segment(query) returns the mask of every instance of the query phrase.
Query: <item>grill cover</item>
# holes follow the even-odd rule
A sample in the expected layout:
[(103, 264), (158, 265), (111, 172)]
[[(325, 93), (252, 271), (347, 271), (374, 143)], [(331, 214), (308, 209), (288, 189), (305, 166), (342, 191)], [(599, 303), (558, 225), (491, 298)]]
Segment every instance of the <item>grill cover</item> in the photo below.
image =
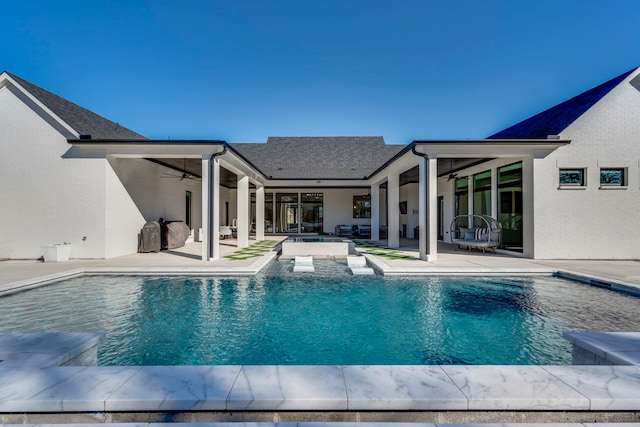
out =
[(179, 248), (185, 245), (185, 243), (190, 234), (190, 229), (184, 222), (180, 221), (175, 221), (171, 222), (165, 222), (166, 230), (166, 249), (170, 249)]
[(159, 252), (161, 248), (161, 230), (160, 223), (156, 221), (148, 221), (143, 227), (139, 235), (139, 239), (138, 252), (144, 253), (149, 252)]

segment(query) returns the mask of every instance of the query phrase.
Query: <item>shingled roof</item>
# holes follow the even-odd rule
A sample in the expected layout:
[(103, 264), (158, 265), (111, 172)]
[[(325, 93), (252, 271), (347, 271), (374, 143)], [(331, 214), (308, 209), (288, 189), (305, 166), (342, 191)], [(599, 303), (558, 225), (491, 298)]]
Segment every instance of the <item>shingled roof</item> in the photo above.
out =
[(636, 69), (631, 70), (581, 94), (499, 132), (488, 137), (488, 139), (545, 139), (550, 135), (558, 135), (607, 94), (630, 74)]
[(406, 147), (402, 145), (386, 145), (382, 137), (269, 137), (266, 143), (235, 143), (230, 145), (248, 159), (260, 170), (266, 175), (276, 179), (342, 179), (362, 179), (369, 176), (378, 168)]
[(130, 139), (135, 140), (146, 139), (145, 137), (80, 106), (43, 89), (19, 77), (7, 72), (7, 74), (23, 88), (36, 98), (67, 124), (81, 135), (91, 135), (92, 139)]

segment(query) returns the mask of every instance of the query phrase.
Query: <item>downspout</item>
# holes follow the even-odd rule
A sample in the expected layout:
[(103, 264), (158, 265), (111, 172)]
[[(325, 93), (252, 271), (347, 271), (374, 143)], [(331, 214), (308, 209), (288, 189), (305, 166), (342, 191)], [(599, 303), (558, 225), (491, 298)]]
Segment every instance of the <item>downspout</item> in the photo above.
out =
[(414, 143), (411, 149), (412, 153), (415, 155), (423, 158), (425, 162), (425, 166), (427, 169), (425, 187), (425, 193), (423, 196), (425, 199), (425, 208), (423, 214), (421, 214), (425, 216), (425, 232), (424, 230), (425, 240), (424, 244), (425, 246), (425, 260), (429, 259), (430, 251), (430, 238), (431, 234), (430, 231), (428, 214), (429, 210), (429, 184), (428, 186), (429, 175), (428, 171), (429, 165), (429, 158), (427, 154), (421, 153), (416, 151), (416, 147)]
[(213, 165), (215, 158), (221, 156), (225, 154), (227, 150), (227, 146), (225, 144), (222, 151), (211, 154), (209, 162), (209, 172), (208, 170), (209, 177), (208, 181), (209, 185), (209, 188), (207, 192), (208, 196), (208, 206), (209, 218), (207, 219), (208, 223), (209, 234), (208, 239), (209, 244), (208, 251), (208, 257), (209, 259), (213, 257), (213, 238), (214, 234), (213, 225), (213, 219), (212, 192), (214, 187), (212, 179), (213, 175)]

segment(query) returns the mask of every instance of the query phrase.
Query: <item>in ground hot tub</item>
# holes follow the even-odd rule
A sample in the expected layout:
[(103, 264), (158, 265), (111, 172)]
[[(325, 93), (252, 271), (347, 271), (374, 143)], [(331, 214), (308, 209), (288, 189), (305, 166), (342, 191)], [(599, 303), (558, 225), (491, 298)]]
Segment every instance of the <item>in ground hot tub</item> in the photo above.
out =
[(347, 239), (336, 237), (311, 236), (307, 237), (291, 237), (282, 242), (281, 257), (285, 259), (289, 258), (293, 258), (298, 255), (305, 256), (312, 256), (320, 258), (345, 258), (350, 254), (354, 254), (354, 246), (353, 242)]

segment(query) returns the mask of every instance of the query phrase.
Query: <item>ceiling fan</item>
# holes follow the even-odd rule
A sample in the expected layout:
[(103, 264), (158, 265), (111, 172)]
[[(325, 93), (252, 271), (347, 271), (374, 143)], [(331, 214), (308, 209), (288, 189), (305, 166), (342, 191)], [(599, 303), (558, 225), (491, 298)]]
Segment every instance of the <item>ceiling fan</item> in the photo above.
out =
[(160, 177), (163, 178), (167, 178), (178, 179), (181, 181), (185, 179), (193, 180), (197, 181), (201, 181), (201, 177), (195, 175), (188, 172), (186, 168), (186, 159), (183, 159), (183, 166), (182, 170), (176, 168), (169, 165), (165, 164), (164, 165), (169, 167), (178, 173), (173, 173), (163, 172)]

